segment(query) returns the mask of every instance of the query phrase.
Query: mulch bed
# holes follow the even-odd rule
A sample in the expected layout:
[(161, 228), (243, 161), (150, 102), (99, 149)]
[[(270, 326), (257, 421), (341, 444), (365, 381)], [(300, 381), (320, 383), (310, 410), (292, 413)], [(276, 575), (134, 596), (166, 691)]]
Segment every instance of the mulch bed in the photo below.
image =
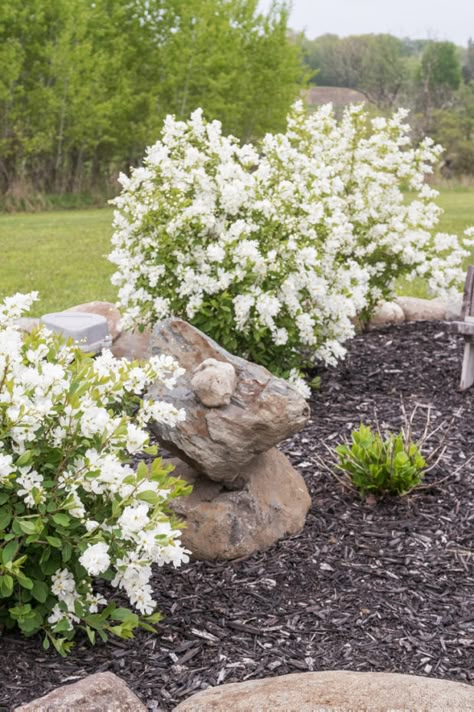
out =
[[(369, 333), (352, 340), (346, 361), (336, 368), (321, 370), (322, 384), (312, 399), (313, 417), (305, 431), (284, 444), (283, 448), (305, 477), (314, 502), (303, 531), (246, 560), (214, 563), (195, 562), (178, 570), (160, 569), (154, 578), (160, 607), (166, 617), (157, 636), (141, 632), (133, 641), (112, 641), (92, 648), (82, 639), (67, 660), (41, 650), (41, 641), (8, 634), (1, 639), (0, 709), (5, 711), (91, 673), (108, 670), (123, 678), (151, 710), (167, 710), (195, 692), (208, 686), (297, 672), (340, 669), (409, 673), (474, 683), (474, 462), (452, 476), (459, 464), (474, 454), (473, 391), (458, 392), (463, 340), (447, 334), (442, 323), (413, 323)], [(418, 403), (417, 428), (422, 429), (428, 405), (432, 408), (433, 426), (455, 417), (445, 463), (427, 476), (429, 487), (402, 498), (370, 502), (348, 491), (314, 462), (314, 455), (325, 457), (324, 442), (332, 446), (362, 421), (399, 428), (401, 421), (400, 399), (410, 413)]]

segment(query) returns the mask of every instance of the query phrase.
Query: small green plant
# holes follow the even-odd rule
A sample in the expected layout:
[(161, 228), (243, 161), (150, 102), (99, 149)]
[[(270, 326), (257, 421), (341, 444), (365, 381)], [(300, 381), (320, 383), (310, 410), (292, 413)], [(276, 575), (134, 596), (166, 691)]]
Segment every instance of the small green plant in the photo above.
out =
[(359, 493), (363, 495), (370, 493), (377, 495), (389, 494), (394, 495), (402, 495), (408, 493), (421, 483), (428, 468), (428, 462), (422, 454), (419, 445), (407, 437), (407, 431), (402, 429), (399, 434), (391, 434), (384, 438), (379, 432), (374, 432), (371, 427), (361, 424), (358, 430), (353, 431), (351, 437), (351, 443), (344, 443), (335, 448), (338, 458), (336, 468), (348, 476), (352, 484)]

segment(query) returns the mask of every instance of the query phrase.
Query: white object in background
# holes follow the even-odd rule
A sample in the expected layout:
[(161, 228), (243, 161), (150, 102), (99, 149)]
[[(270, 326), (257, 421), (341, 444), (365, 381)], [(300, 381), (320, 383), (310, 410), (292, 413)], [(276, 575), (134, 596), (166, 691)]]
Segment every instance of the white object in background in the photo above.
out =
[(112, 339), (109, 333), (107, 321), (103, 316), (95, 314), (82, 312), (58, 312), (44, 315), (41, 318), (41, 322), (49, 329), (54, 332), (61, 334), (67, 338), (72, 338), (77, 345), (85, 352), (92, 353), (99, 353), (102, 349), (111, 347), (112, 343)]

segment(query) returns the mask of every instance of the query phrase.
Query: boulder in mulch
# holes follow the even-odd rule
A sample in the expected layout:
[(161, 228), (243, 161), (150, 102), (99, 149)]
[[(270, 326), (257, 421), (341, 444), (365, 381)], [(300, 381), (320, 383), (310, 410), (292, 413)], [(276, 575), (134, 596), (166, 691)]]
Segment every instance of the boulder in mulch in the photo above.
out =
[(280, 538), (297, 533), (304, 525), (306, 515), (311, 505), (311, 501), (304, 479), (291, 465), (286, 456), (275, 448), (257, 456), (246, 468), (243, 474), (246, 482), (242, 489), (229, 491), (219, 483), (199, 474), (189, 466), (177, 459), (171, 461), (176, 466), (175, 474), (181, 476), (194, 486), (190, 496), (177, 499), (171, 503), (172, 508), (187, 523), (181, 537), (183, 543), (192, 553), (195, 558), (202, 560), (218, 560), (241, 558), (266, 549)]
[(445, 301), (440, 299), (434, 299), (430, 300), (413, 297), (408, 297), (397, 297), (396, 302), (403, 312), (406, 321), (427, 321), (442, 320), (446, 319), (447, 305)]
[(404, 313), (401, 307), (395, 302), (380, 302), (377, 306), (368, 325), (369, 329), (377, 328), (385, 325), (402, 323), (405, 319)]
[(33, 701), (16, 708), (14, 712), (64, 712), (68, 711), (81, 712), (103, 712), (107, 711), (134, 712), (146, 712), (146, 708), (139, 699), (127, 686), (121, 679), (112, 673), (106, 672), (89, 675), (76, 683), (59, 687), (46, 695)]
[(112, 303), (101, 301), (94, 301), (73, 306), (65, 311), (71, 312), (78, 312), (96, 314), (104, 317), (107, 321), (108, 330), (113, 342), (115, 342), (120, 335), (121, 331), (119, 327), (120, 313), (115, 305)]
[[(159, 442), (173, 453), (213, 480), (230, 482), (249, 476), (250, 471), (247, 467), (254, 457), (301, 430), (309, 418), (309, 406), (299, 392), (287, 382), (274, 376), (265, 368), (231, 354), (196, 328), (178, 318), (171, 318), (157, 324), (152, 331), (151, 348), (153, 354), (166, 354), (174, 357), (186, 371), (172, 391), (157, 383), (150, 390), (149, 397), (170, 402), (186, 411), (186, 419), (175, 427), (155, 422), (151, 428)], [(236, 376), (236, 386), (229, 403), (216, 407), (206, 407), (193, 389), (193, 377), (201, 364), (209, 359), (233, 366)]]
[(421, 712), (456, 710), (467, 712), (474, 709), (474, 687), (461, 683), (401, 674), (341, 671), (327, 671), (291, 674), (282, 676), (225, 685), (207, 689), (192, 696), (175, 707), (174, 712), (207, 712), (227, 710), (234, 712), (245, 712), (279, 710), (283, 711), (294, 710), (301, 712), (348, 712), (352, 710), (372, 710), (379, 712), (398, 710), (414, 710)]

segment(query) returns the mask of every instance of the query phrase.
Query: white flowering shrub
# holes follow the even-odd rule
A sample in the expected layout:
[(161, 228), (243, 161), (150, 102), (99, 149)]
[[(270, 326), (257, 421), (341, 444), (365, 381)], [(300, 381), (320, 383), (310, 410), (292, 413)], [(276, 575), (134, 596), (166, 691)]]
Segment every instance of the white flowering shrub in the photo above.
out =
[[(122, 192), (115, 202), (112, 262), (118, 266), (112, 281), (118, 287), (124, 327), (146, 326), (173, 313), (186, 319), (228, 348), (285, 376), (318, 358), (330, 363), (344, 354), (343, 342), (352, 335), (355, 314), (367, 316), (380, 298), (388, 296), (400, 275), (426, 277), (434, 290), (450, 290), (463, 276), (459, 267), (465, 252), (455, 236), (431, 234), (441, 212), (432, 201), (435, 194), (423, 181), (440, 152), (428, 139), (417, 148), (410, 147), (402, 110), (389, 120), (368, 118), (361, 107), (349, 108), (339, 124), (328, 105), (309, 117), (298, 103), (289, 118), (286, 134), (265, 136), (260, 151), (222, 135), (219, 122), (206, 123), (198, 109), (186, 123), (166, 118), (161, 139), (148, 150), (142, 166), (132, 171), (130, 179), (121, 175)], [(404, 188), (417, 192), (414, 199), (407, 200)]]
[[(174, 563), (175, 567), (189, 559), (179, 540), (180, 531), (167, 506), (170, 499), (189, 491), (183, 482), (169, 476), (169, 471), (157, 458), (149, 468), (142, 460), (134, 469), (131, 457), (144, 451), (154, 455), (145, 426), (150, 418), (172, 424), (185, 416), (169, 404), (141, 400), (145, 386), (158, 379), (171, 386), (182, 371), (170, 357), (154, 357), (144, 365), (117, 360), (107, 351), (93, 359), (43, 328), (24, 336), (14, 322), (31, 303), (35, 295), (16, 295), (0, 304), (0, 627), (17, 627), (27, 636), (42, 630), (46, 649), (52, 643), (61, 654), (68, 652), (77, 629), (85, 631), (92, 643), (98, 634), (104, 641), (109, 633), (128, 638), (136, 627), (148, 628), (158, 620), (150, 582), (152, 564)], [(110, 599), (111, 587), (123, 591), (136, 612)], [(96, 586), (99, 580), (109, 582), (110, 586)]]
[(389, 119), (381, 117), (373, 118), (359, 105), (346, 108), (340, 123), (336, 120), (330, 104), (307, 116), (299, 102), (289, 117), (286, 135), (266, 136), (263, 146), (264, 154), (285, 168), (289, 180), (309, 215), (312, 211), (320, 252), (320, 259), (327, 259), (329, 268), (332, 254), (339, 261), (354, 260), (367, 274), (368, 288), (362, 317), (369, 318), (378, 301), (392, 296), (396, 280), (403, 276), (410, 280), (419, 277), (425, 279), (432, 294), (445, 295), (457, 291), (465, 276), (461, 261), (470, 254), (464, 247), (472, 244), (473, 228), (467, 230), (463, 239), (443, 233), (435, 233), (443, 210), (433, 201), (439, 194), (425, 182), (426, 176), (433, 173), (443, 149), (428, 137), (415, 147), (411, 143), (409, 126), (406, 121), (408, 110), (400, 109)]

